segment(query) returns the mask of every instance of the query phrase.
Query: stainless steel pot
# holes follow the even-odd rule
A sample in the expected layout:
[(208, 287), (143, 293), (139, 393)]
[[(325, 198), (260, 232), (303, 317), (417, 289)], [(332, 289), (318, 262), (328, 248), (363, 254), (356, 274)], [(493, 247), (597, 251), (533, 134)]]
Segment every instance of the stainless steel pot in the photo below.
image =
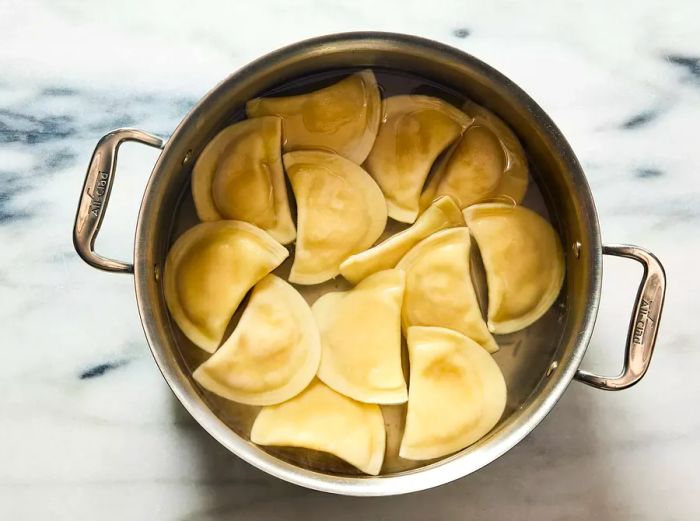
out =
[[(142, 323), (154, 358), (175, 395), (201, 426), (232, 452), (257, 467), (280, 478), (313, 489), (342, 494), (368, 496), (400, 494), (429, 488), (460, 478), (493, 461), (524, 438), (553, 407), (573, 378), (599, 389), (617, 390), (629, 387), (644, 377), (653, 351), (665, 293), (665, 274), (662, 266), (653, 254), (632, 245), (602, 245), (595, 207), (586, 179), (570, 146), (543, 110), (522, 90), (497, 71), (472, 56), (433, 41), (398, 34), (378, 33), (346, 33), (308, 40), (271, 53), (228, 77), (206, 95), (182, 121), (166, 145), (161, 139), (140, 130), (118, 129), (101, 138), (91, 159), (76, 215), (74, 242), (77, 252), (88, 264), (106, 271), (134, 274), (137, 300)], [(567, 281), (556, 309), (530, 328), (504, 340), (526, 348), (502, 350), (497, 356), (508, 383), (509, 396), (507, 410), (498, 426), (483, 440), (448, 458), (416, 468), (392, 468), (382, 477), (355, 476), (345, 467), (322, 463), (323, 472), (313, 454), (296, 460), (285, 451), (259, 448), (248, 441), (245, 424), (248, 420), (196, 385), (191, 376), (192, 352), (170, 320), (163, 297), (160, 274), (172, 237), (175, 215), (182, 196), (189, 191), (191, 165), (204, 146), (246, 101), (271, 88), (307, 74), (349, 67), (380, 67), (413, 73), (453, 89), (495, 111), (518, 133), (535, 168), (532, 174), (543, 192), (549, 211), (566, 247)], [(592, 334), (600, 297), (603, 253), (640, 261), (645, 270), (633, 307), (622, 372), (613, 378), (592, 374), (579, 368)], [(141, 205), (135, 237), (133, 264), (107, 259), (95, 253), (93, 245), (103, 219), (115, 173), (118, 147), (123, 141), (136, 141), (163, 149), (149, 179)]]

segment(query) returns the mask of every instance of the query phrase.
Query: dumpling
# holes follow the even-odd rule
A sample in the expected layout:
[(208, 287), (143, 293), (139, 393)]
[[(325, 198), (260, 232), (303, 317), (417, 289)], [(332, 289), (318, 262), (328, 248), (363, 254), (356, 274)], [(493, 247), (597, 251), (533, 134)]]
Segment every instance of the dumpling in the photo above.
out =
[(460, 450), (476, 442), (488, 433), (498, 422), (505, 408), (507, 393), (505, 381), (501, 371), (494, 359), (476, 343), (459, 333), (448, 329), (435, 327), (412, 327), (408, 329), (407, 339), (410, 363), (410, 387), (405, 428), (399, 451), (400, 457), (412, 460), (423, 460), (441, 457)]
[(528, 163), (523, 149), (518, 139), (509, 127), (499, 118), (479, 105), (471, 103), (465, 106), (465, 112), (474, 117), (474, 121), (438, 164), (421, 197), (421, 207), (426, 207), (437, 195), (451, 195), (463, 209), (475, 203), (489, 201), (499, 201), (516, 204), (522, 201), (528, 186)]
[(322, 149), (332, 151), (358, 164), (362, 163), (369, 153), (376, 137), (380, 119), (381, 101), (378, 87), (374, 74), (369, 70), (365, 70), (348, 77), (328, 87), (305, 94), (283, 97), (256, 98), (247, 103), (246, 110), (249, 117), (267, 116), (272, 115), (281, 117), (283, 121), (284, 152), (302, 149)]
[(464, 220), (460, 209), (450, 197), (442, 196), (437, 199), (422, 213), (411, 227), (390, 237), (383, 242), (363, 252), (353, 255), (340, 264), (340, 273), (351, 283), (356, 284), (361, 280), (373, 273), (385, 269), (393, 268), (408, 250), (423, 239), (436, 231), (453, 226), (464, 226)]
[(465, 227), (456, 227), (437, 232), (420, 242), (402, 258), (396, 267), (407, 272), (402, 315), (404, 331), (413, 326), (440, 326), (458, 331), (474, 340), (490, 353), (497, 351), (498, 346), (488, 329), (481, 313), (470, 275), (470, 252), (471, 242), (469, 229)]
[(523, 207), (500, 204), (480, 204), (464, 209), (464, 216), (479, 247), (485, 268), (488, 291), (488, 326), (493, 333), (503, 334), (517, 331), (534, 323), (549, 309), (556, 299), (563, 284), (565, 272), (563, 251), (558, 235), (549, 223), (533, 211)]
[(239, 221), (217, 221), (195, 225), (178, 238), (168, 253), (164, 271), (164, 293), (166, 302), (174, 320), (182, 331), (194, 344), (208, 352), (214, 352), (220, 343), (228, 323), (248, 290), (283, 261), (288, 255), (288, 251), (268, 234), (251, 224)]
[(376, 475), (380, 472), (385, 452), (386, 434), (382, 412), (378, 405), (361, 403), (336, 392), (318, 380), (314, 380), (304, 391), (290, 400), (277, 405), (267, 406), (262, 409), (254, 422), (251, 433), (251, 441), (260, 445), (283, 446), (305, 448), (330, 453), (344, 460), (367, 474)]
[(419, 198), (424, 184), (433, 163), (442, 151), (458, 138), (462, 132), (471, 122), (471, 118), (450, 104), (437, 98), (419, 95), (402, 95), (386, 98), (383, 103), (383, 119), (374, 146), (365, 163), (365, 167), (378, 183), (386, 197), (389, 217), (401, 222), (414, 223), (419, 211)]
[(405, 284), (405, 273), (399, 270), (390, 269), (373, 274), (349, 291), (328, 293), (320, 298), (313, 304), (312, 309), (320, 330), (323, 349), (318, 375), (323, 382), (335, 390), (358, 401), (384, 404), (403, 403), (408, 399), (401, 361), (401, 307)]
[(385, 200), (378, 186), (362, 168), (350, 161), (333, 153), (318, 151), (298, 151), (288, 153), (283, 156), (284, 165), (295, 195), (297, 206), (297, 224), (298, 232), (294, 262), (291, 269), (289, 281), (300, 284), (314, 284), (326, 281), (338, 275), (341, 262), (351, 255), (365, 250), (377, 240), (385, 228), (387, 216)]
[(319, 332), (312, 313), (304, 298), (289, 284), (277, 276), (269, 274), (254, 287), (249, 301), (234, 332), (210, 358), (196, 369), (193, 375), (198, 383), (215, 394), (237, 402), (253, 405), (269, 405), (288, 400), (303, 390), (313, 379), (318, 369), (321, 355), (321, 344)]
[(281, 158), (281, 120), (276, 117), (261, 117), (238, 122), (219, 132), (204, 148), (193, 168), (192, 181), (192, 193), (198, 217), (203, 221), (214, 221), (226, 219), (246, 221), (266, 231), (282, 244), (287, 244), (294, 239), (296, 233), (290, 210)]

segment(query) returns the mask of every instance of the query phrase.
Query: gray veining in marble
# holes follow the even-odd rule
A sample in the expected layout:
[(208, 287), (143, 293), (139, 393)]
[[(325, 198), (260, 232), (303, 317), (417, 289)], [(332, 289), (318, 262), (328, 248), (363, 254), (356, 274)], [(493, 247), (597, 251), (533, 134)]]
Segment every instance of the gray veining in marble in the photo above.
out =
[[(509, 519), (688, 520), (700, 518), (700, 406), (700, 362), (697, 259), (700, 255), (700, 8), (696, 1), (550, 2), (376, 1), (136, 2), (24, 1), (0, 0), (0, 327), (4, 363), (0, 375), (0, 520), (164, 519), (348, 519)], [(85, 168), (97, 138), (114, 127), (134, 126), (166, 137), (196, 100), (225, 75), (266, 51), (314, 35), (362, 28), (419, 34), (464, 49), (498, 68), (530, 93), (562, 128), (586, 169), (598, 207), (605, 241), (637, 243), (654, 251), (665, 263), (670, 286), (658, 346), (648, 377), (631, 390), (607, 394), (574, 383), (548, 418), (516, 448), (479, 473), (438, 489), (403, 497), (372, 499), (342, 498), (304, 490), (266, 476), (222, 449), (191, 420), (172, 396), (149, 355), (135, 308), (132, 279), (91, 270), (74, 254), (70, 232)], [(583, 366), (606, 372), (617, 371), (640, 270), (626, 260), (606, 259), (603, 298), (596, 334)], [(126, 144), (99, 248), (104, 255), (129, 259), (140, 196), (157, 151)]]

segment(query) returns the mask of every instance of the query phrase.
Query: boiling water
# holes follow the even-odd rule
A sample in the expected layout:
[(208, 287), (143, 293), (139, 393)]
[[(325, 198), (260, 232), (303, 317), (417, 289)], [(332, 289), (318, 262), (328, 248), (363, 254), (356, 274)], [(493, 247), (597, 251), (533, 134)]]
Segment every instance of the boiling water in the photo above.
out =
[[(551, 323), (562, 323), (564, 312), (563, 295), (545, 316), (526, 330), (508, 335), (495, 336), (501, 348), (494, 356), (504, 374), (508, 388), (508, 401), (502, 421), (513, 411), (519, 408), (542, 378), (558, 344), (558, 335), (552, 335)], [(455, 91), (419, 77), (396, 71), (373, 69), (384, 97), (402, 94), (418, 94), (438, 97), (460, 108), (468, 101), (466, 97)], [(405, 418), (406, 404), (382, 406), (387, 432), (387, 446), (382, 475), (418, 468), (434, 461), (418, 462), (401, 459), (398, 454)], [(261, 447), (266, 451), (285, 460), (306, 468), (343, 475), (361, 475), (355, 468), (333, 456), (309, 450), (271, 447)], [(259, 408), (236, 403), (217, 396), (202, 389), (202, 396), (219, 418), (244, 439), (248, 440), (251, 427)], [(311, 91), (333, 84), (354, 71), (347, 69), (307, 76), (259, 94), (266, 96), (292, 95)], [(188, 184), (178, 207), (171, 237), (171, 243), (183, 232), (198, 222), (190, 189)], [(339, 276), (322, 284), (310, 286), (294, 285), (310, 304), (327, 292), (345, 290), (352, 286)], [(536, 211), (549, 220), (545, 198), (537, 183), (538, 176), (534, 165), (530, 164), (531, 182), (522, 204)], [(192, 371), (210, 355), (192, 344), (173, 323), (177, 342), (186, 364)], [(472, 270), (475, 287), (483, 310), (486, 303), (486, 283), (478, 250), (475, 246), (472, 250)], [(287, 280), (294, 256), (292, 244), (289, 258), (273, 272)], [(408, 226), (390, 219), (381, 240), (404, 229)], [(227, 125), (246, 117), (242, 109), (231, 113)], [(232, 320), (226, 335), (235, 327), (245, 306), (245, 300)], [(408, 368), (406, 346), (402, 345), (404, 370), (408, 382)], [(538, 350), (538, 356), (525, 352), (530, 350)], [(290, 186), (287, 193), (293, 194)]]

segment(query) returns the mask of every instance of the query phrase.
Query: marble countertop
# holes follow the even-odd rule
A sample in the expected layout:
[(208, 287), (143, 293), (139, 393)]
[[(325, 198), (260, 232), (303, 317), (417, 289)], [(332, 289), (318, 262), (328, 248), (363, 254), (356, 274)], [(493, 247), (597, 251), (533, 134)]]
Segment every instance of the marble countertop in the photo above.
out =
[[(700, 159), (697, 127), (700, 120), (700, 8), (695, 0), (664, 2), (507, 2), (346, 1), (338, 2), (182, 2), (4, 1), (0, 3), (0, 322), (4, 365), (0, 373), (0, 518), (17, 520), (230, 519), (514, 519), (683, 520), (700, 518), (700, 406), (700, 349), (694, 299), (700, 291), (695, 265), (700, 251)], [(89, 157), (98, 138), (113, 128), (132, 125), (167, 137), (192, 105), (216, 82), (262, 53), (310, 36), (347, 30), (386, 30), (418, 34), (461, 48), (495, 66), (530, 93), (564, 131), (585, 168), (597, 203), (605, 242), (627, 242), (648, 247), (664, 261), (669, 281), (666, 308), (651, 369), (640, 385), (620, 393), (604, 393), (573, 382), (553, 412), (517, 447), (478, 473), (435, 490), (394, 498), (345, 498), (313, 492), (271, 478), (228, 453), (199, 428), (173, 397), (150, 356), (139, 322), (131, 277), (106, 274), (87, 267), (73, 251), (71, 236), (75, 207)], [(583, 366), (612, 374), (620, 367), (627, 325), (641, 269), (628, 260), (606, 259), (602, 304), (594, 338)], [(135, 145), (124, 146), (109, 212), (97, 247), (106, 256), (129, 259), (140, 195), (158, 151)]]

